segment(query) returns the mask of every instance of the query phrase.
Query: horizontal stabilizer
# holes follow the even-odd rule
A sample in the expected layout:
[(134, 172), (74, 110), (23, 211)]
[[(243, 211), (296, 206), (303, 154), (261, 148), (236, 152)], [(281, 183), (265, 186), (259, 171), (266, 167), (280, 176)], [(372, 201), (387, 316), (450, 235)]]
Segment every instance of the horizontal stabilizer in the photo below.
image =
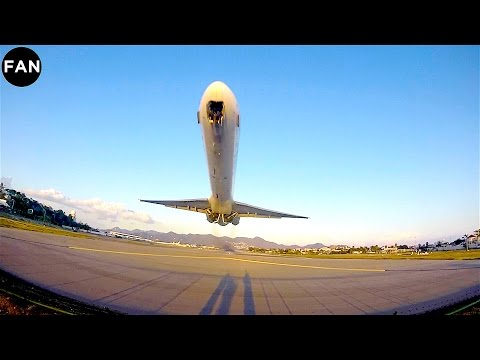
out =
[(261, 208), (239, 202), (235, 202), (233, 206), (233, 211), (238, 213), (238, 217), (247, 217), (270, 218), (281, 218), (285, 217), (290, 218), (300, 218), (309, 219), (307, 217), (279, 212)]
[(163, 205), (168, 207), (192, 211), (206, 213), (206, 210), (210, 208), (210, 203), (209, 205), (208, 199), (204, 198), (200, 199), (176, 200), (141, 200), (139, 201)]

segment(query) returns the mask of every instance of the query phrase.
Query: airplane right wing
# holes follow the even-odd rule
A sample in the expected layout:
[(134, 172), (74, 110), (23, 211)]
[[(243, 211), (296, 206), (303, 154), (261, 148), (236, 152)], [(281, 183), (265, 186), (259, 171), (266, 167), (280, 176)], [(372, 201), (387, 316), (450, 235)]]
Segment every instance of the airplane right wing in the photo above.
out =
[(209, 205), (208, 199), (204, 198), (202, 199), (176, 200), (141, 200), (139, 201), (163, 205), (167, 207), (192, 211), (206, 213), (206, 210), (210, 208), (210, 203)]
[(233, 211), (237, 212), (239, 217), (247, 217), (270, 218), (281, 218), (285, 217), (290, 218), (300, 218), (309, 219), (307, 217), (279, 212), (265, 209), (246, 204), (238, 202), (235, 202), (233, 206)]

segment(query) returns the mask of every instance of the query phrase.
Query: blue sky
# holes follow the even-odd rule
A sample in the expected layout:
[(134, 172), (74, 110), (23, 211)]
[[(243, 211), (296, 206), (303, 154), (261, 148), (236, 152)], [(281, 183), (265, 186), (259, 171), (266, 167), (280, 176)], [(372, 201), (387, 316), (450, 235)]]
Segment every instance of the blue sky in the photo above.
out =
[[(41, 77), (30, 87), (18, 88), (1, 79), (1, 177), (12, 179), (12, 187), (56, 208), (77, 211), (78, 220), (97, 227), (121, 227), (234, 236), (259, 236), (278, 243), (304, 245), (310, 243), (366, 245), (399, 243), (414, 244), (444, 237), (454, 239), (479, 227), (479, 46), (101, 46), (32, 46), (42, 61)], [(214, 80), (222, 80), (233, 90), (239, 103), (242, 121), (234, 194), (235, 200), (270, 209), (307, 216), (311, 219), (242, 219), (238, 227), (208, 224), (204, 215), (138, 202), (139, 198), (158, 199), (176, 199), (209, 197), (210, 189), (200, 128), (195, 117), (203, 91)], [(1, 58), (14, 46), (1, 46)]]

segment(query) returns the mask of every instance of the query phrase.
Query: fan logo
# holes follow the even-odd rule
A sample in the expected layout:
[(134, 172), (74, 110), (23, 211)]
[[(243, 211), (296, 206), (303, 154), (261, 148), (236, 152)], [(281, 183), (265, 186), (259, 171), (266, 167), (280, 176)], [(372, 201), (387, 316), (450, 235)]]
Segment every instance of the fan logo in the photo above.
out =
[(24, 47), (18, 47), (9, 51), (4, 57), (2, 63), (2, 72), (5, 79), (12, 85), (20, 87), (25, 87), (31, 85), (39, 78), (41, 71), (41, 61), (38, 55), (31, 49)]

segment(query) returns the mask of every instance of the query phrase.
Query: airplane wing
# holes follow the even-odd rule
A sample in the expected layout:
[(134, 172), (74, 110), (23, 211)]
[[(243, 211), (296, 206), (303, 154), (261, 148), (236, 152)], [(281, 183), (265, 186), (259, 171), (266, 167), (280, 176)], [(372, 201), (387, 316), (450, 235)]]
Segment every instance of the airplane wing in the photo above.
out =
[(238, 202), (235, 202), (233, 206), (233, 211), (237, 212), (239, 217), (247, 217), (270, 218), (280, 218), (284, 217), (293, 218), (301, 218), (308, 219), (308, 217), (301, 216), (284, 213), (265, 209)]
[(204, 198), (202, 199), (176, 200), (144, 200), (140, 199), (140, 201), (163, 205), (168, 207), (192, 211), (204, 213), (210, 208), (210, 203), (209, 205), (208, 199)]

